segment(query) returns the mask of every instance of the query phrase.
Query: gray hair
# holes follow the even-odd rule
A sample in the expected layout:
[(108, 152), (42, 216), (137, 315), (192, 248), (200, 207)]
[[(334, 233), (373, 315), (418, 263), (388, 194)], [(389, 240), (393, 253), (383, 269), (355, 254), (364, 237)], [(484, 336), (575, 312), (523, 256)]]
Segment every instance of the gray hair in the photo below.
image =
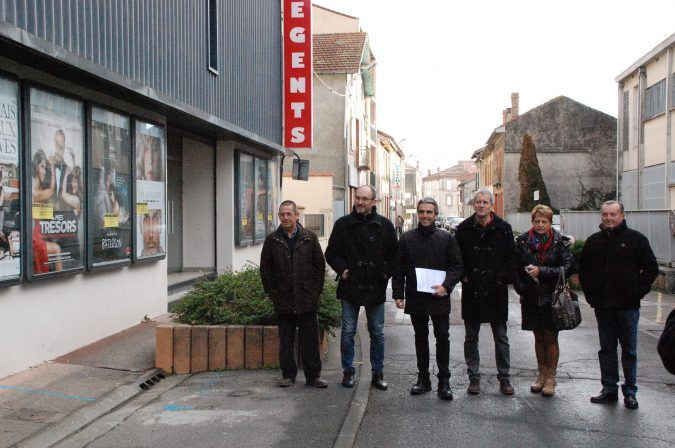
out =
[(357, 190), (361, 188), (368, 188), (371, 192), (373, 201), (375, 198), (376, 200), (377, 194), (376, 190), (373, 186), (369, 185), (362, 185), (358, 187)]
[(615, 200), (608, 200), (610, 201), (606, 201), (602, 204), (601, 208), (607, 205), (613, 205), (618, 204), (620, 207), (621, 214), (624, 214), (624, 207), (623, 203), (620, 202)]
[(285, 200), (280, 204), (279, 209), (279, 210), (284, 206), (292, 206), (294, 214), (295, 213), (297, 213), (297, 207), (295, 202), (291, 200)]
[(420, 199), (417, 204), (416, 208), (417, 208), (418, 211), (421, 204), (432, 204), (434, 207), (434, 212), (437, 216), (439, 213), (439, 209), (438, 205), (436, 201), (433, 197), (428, 197), (428, 196)]
[(490, 201), (490, 205), (494, 205), (494, 198), (493, 193), (489, 190), (485, 189), (481, 189), (477, 191), (475, 191), (473, 197), (473, 201), (475, 202), (477, 196), (488, 196)]

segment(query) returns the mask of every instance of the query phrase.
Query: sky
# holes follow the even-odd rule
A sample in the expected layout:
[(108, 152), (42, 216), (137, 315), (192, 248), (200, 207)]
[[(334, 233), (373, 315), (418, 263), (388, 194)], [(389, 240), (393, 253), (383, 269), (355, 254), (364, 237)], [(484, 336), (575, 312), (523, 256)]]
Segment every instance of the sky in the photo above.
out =
[(502, 124), (502, 110), (511, 106), (511, 92), (519, 92), (521, 114), (558, 96), (563, 95), (615, 117), (618, 109), (616, 77), (647, 53), (675, 32), (675, 0), (569, 0), (561, 1), (531, 0), (490, 0), (453, 2), (449, 0), (313, 0), (316, 4), (359, 18), (362, 29), (368, 33), (372, 52), (377, 60), (377, 127), (399, 140), (409, 162), (419, 161), (423, 169), (447, 168), (462, 160), (469, 160), (473, 152), (483, 146), (493, 130)]

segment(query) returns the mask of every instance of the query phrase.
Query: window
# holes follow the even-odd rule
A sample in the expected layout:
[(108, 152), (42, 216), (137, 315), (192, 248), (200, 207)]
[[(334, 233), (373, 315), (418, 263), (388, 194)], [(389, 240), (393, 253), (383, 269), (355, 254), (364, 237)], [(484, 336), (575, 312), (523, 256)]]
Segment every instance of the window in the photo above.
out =
[(21, 274), (21, 248), (27, 243), (21, 234), (21, 168), (21, 150), (19, 146), (19, 85), (14, 81), (0, 76), (0, 102), (1, 106), (0, 125), (3, 131), (0, 141), (0, 227), (5, 238), (2, 245), (0, 261), (0, 283), (12, 284), (19, 281)]
[(209, 70), (218, 75), (218, 0), (208, 0), (208, 27), (209, 25), (208, 34), (209, 56)]
[(625, 91), (623, 94), (623, 115), (622, 132), (622, 150), (626, 152), (629, 148), (630, 117), (629, 104), (629, 91)]
[(452, 200), (452, 195), (447, 195), (446, 198), (446, 206), (451, 206), (453, 205)]
[(305, 223), (305, 227), (309, 230), (313, 231), (319, 237), (325, 237), (325, 215), (321, 214), (305, 214), (304, 219)]
[(644, 120), (650, 119), (665, 112), (666, 93), (665, 89), (666, 87), (665, 78), (645, 90), (645, 101)]

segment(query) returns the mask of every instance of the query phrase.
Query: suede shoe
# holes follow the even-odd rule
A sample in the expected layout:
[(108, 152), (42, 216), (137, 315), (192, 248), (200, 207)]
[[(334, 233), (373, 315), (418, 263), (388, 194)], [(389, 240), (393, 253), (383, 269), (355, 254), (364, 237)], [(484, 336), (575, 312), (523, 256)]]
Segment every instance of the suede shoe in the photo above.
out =
[(500, 390), (502, 394), (507, 395), (513, 395), (515, 391), (509, 380), (510, 379), (501, 379), (500, 382)]
[(295, 382), (295, 379), (291, 378), (281, 378), (280, 380), (279, 378), (277, 385), (282, 388), (289, 387)]
[(423, 375), (425, 374), (418, 374), (418, 380), (416, 384), (411, 388), (410, 393), (412, 395), (420, 395), (428, 392), (432, 390), (432, 388), (429, 374)]
[(354, 378), (355, 374), (355, 370), (348, 369), (343, 372), (343, 378), (341, 384), (344, 387), (349, 388), (353, 388), (355, 383), (355, 379)]
[(476, 395), (480, 393), (480, 378), (470, 378), (470, 383), (467, 389), (467, 393), (472, 395)]
[(439, 381), (437, 394), (440, 399), (447, 400), (449, 401), (453, 399), (452, 391), (449, 385), (449, 379), (445, 378)]
[(311, 380), (306, 380), (306, 385), (318, 388), (327, 388), (328, 386), (327, 382), (322, 378), (318, 377)]
[(617, 392), (613, 392), (601, 391), (599, 395), (591, 397), (590, 400), (592, 403), (601, 404), (607, 404), (614, 403), (618, 401), (618, 396)]
[(633, 395), (626, 395), (624, 398), (624, 404), (626, 408), (631, 409), (638, 409), (639, 406), (636, 397)]
[(377, 373), (373, 373), (372, 380), (371, 382), (372, 386), (380, 390), (387, 390), (388, 386), (388, 384), (384, 381), (382, 372), (375, 372)]

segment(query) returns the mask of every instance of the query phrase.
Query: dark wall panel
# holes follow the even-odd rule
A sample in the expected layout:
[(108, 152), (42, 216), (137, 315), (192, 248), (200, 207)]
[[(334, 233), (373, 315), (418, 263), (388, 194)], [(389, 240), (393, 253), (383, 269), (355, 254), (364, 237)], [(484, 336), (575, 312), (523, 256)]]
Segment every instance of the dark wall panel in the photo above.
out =
[(208, 21), (207, 0), (0, 0), (0, 19), (54, 44), (166, 95), (275, 142), (281, 143), (282, 80), (281, 75), (281, 2), (276, 0), (219, 0), (218, 76), (208, 71)]

